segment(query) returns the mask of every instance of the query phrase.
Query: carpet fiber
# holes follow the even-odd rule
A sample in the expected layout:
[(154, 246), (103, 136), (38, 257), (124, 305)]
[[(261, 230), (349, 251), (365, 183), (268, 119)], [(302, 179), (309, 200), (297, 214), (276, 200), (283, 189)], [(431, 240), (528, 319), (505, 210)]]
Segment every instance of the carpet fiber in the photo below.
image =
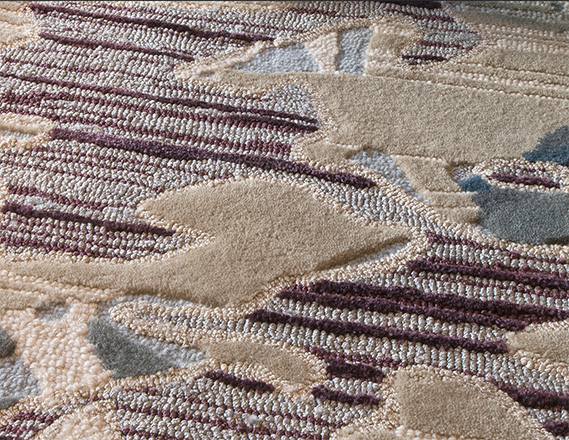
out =
[(17, 2), (0, 2), (0, 440), (137, 440), (244, 439), (371, 440), (569, 440), (569, 1), (391, 1), (203, 1)]

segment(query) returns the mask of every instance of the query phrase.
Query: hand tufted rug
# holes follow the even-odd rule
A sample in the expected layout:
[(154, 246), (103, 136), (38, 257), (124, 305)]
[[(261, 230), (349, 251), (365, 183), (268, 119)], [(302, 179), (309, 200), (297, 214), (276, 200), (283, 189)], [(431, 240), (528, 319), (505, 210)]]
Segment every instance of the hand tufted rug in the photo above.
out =
[(435, 1), (348, 1), (198, 2), (152, 1), (10, 2), (0, 2), (0, 440), (135, 440), (244, 439), (375, 440), (569, 440), (569, 2), (556, 1), (439, 2)]

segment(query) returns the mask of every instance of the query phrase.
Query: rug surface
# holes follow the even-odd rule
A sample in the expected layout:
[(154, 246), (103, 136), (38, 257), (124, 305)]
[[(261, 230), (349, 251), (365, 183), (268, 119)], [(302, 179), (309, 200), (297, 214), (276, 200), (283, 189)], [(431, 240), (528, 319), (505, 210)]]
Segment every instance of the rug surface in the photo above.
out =
[(165, 440), (207, 439), (410, 440), (569, 440), (569, 2), (308, 1), (288, 2), (63, 1), (59, 2), (0, 2), (0, 439)]

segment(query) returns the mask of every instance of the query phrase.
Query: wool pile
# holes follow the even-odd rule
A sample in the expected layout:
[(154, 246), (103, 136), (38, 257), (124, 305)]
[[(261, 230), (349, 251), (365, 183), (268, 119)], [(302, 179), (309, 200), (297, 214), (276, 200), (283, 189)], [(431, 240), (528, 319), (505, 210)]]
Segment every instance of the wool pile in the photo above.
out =
[(28, 2), (4, 1), (0, 3), (0, 439), (153, 440), (226, 439), (395, 440), (569, 440), (569, 1), (48, 1)]

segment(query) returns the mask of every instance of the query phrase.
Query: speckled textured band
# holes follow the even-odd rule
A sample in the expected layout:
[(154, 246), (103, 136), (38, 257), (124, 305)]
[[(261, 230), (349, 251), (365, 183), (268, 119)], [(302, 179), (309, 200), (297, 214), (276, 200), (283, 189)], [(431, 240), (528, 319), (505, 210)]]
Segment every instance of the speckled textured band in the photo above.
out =
[(227, 439), (390, 440), (569, 440), (569, 2), (553, 1), (271, 1), (81, 1), (0, 2), (0, 439), (153, 440)]

